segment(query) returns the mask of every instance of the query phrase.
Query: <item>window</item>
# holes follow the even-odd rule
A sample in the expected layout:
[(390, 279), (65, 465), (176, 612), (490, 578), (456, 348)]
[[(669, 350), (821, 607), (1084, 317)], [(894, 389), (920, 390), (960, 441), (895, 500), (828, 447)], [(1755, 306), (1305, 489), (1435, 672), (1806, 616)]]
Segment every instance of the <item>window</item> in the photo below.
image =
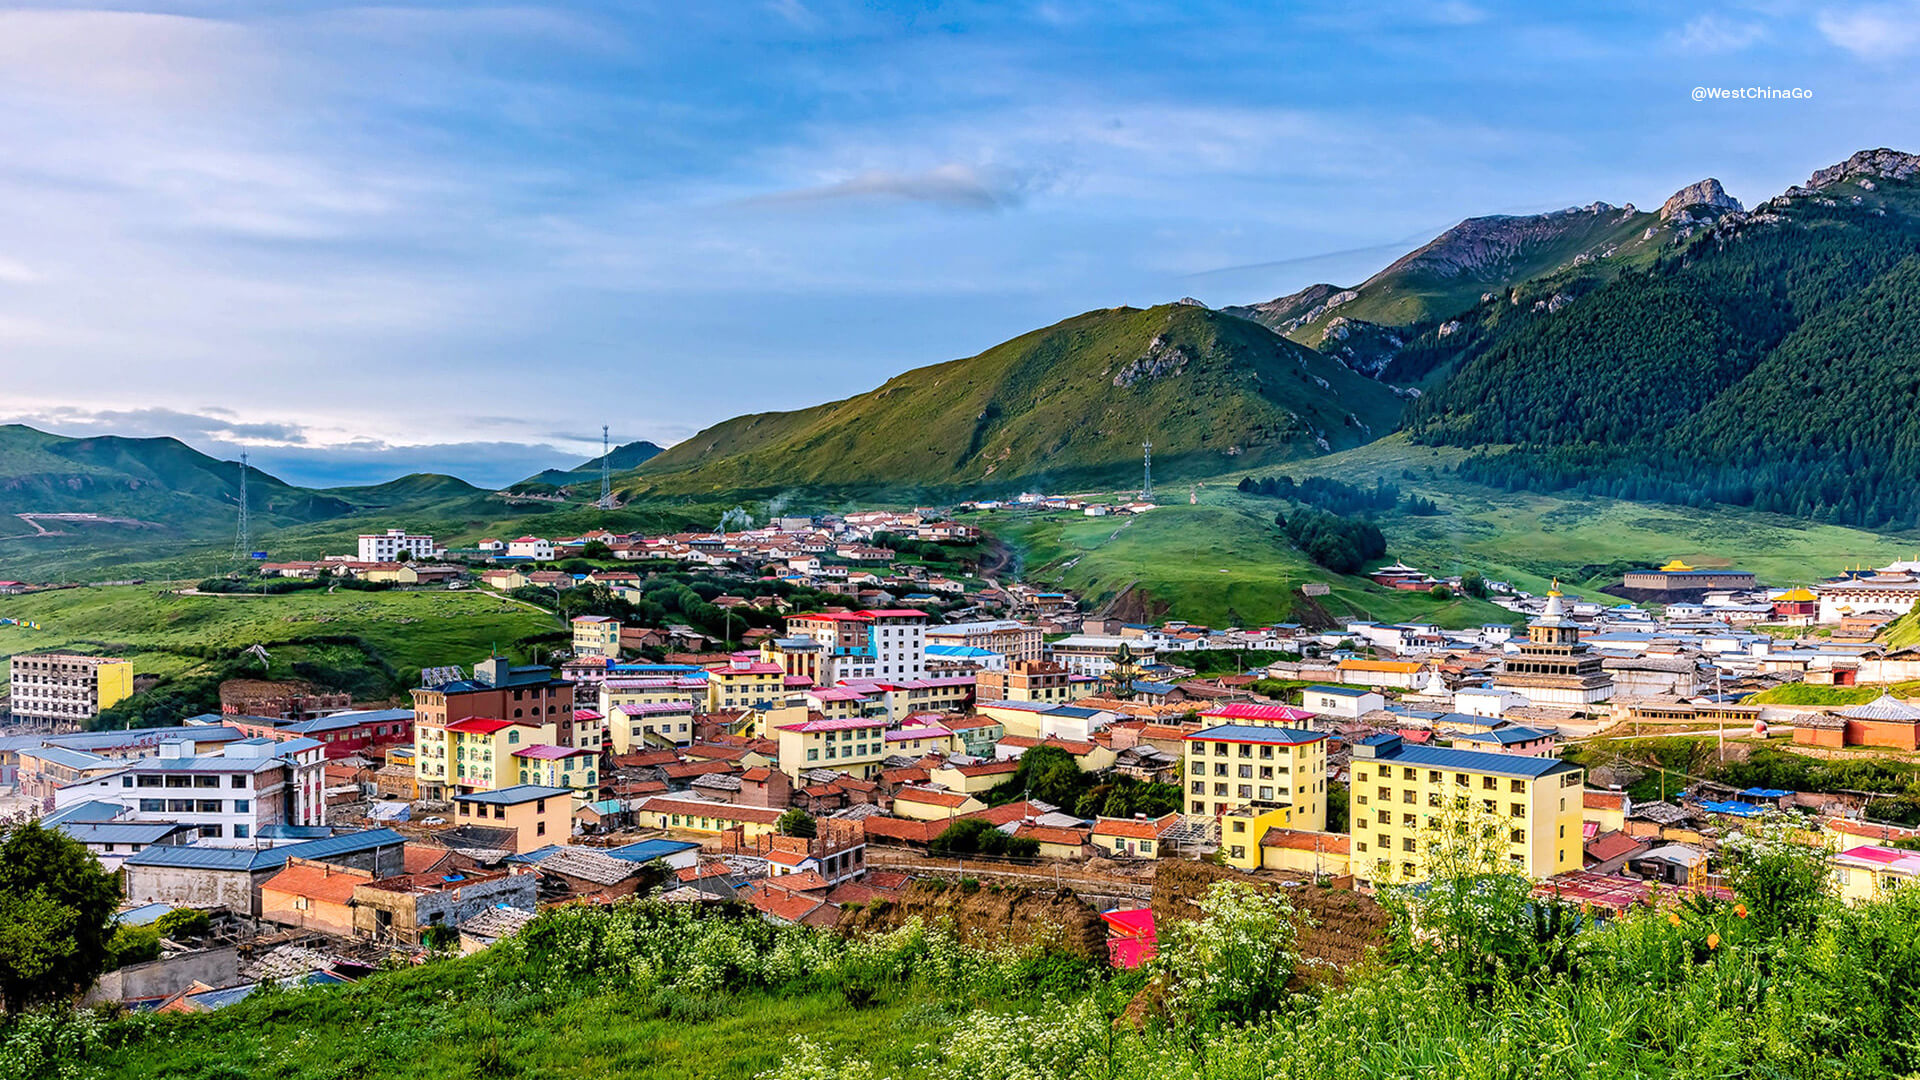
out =
[(1253, 775), (1253, 767), (1250, 765), (1241, 765), (1238, 769), (1238, 776), (1242, 779), (1251, 779)]
[(1391, 800), (1391, 788), (1383, 786), (1378, 788), (1378, 797), (1383, 800)]
[(1205, 788), (1204, 782), (1198, 781), (1193, 781), (1191, 787), (1192, 793), (1197, 795), (1204, 794)]
[(250, 826), (246, 824), (236, 824), (234, 827), (234, 838), (245, 839), (250, 836)]
[(1376, 818), (1379, 824), (1391, 824), (1392, 816), (1390, 811), (1382, 809), (1376, 812)]
[(1525, 844), (1527, 835), (1524, 829), (1512, 829), (1510, 835), (1510, 842), (1517, 844)]
[(1402, 850), (1408, 852), (1417, 852), (1418, 848), (1416, 839), (1412, 837), (1405, 837), (1402, 841)]
[(1515, 779), (1510, 781), (1510, 793), (1524, 793), (1526, 789), (1526, 784), (1524, 780)]
[(1402, 796), (1402, 802), (1406, 804), (1417, 804), (1417, 793), (1414, 789), (1410, 788), (1403, 791)]
[(1483, 777), (1483, 783), (1482, 785), (1484, 790), (1497, 790), (1498, 781), (1494, 776)]
[(1525, 807), (1523, 803), (1510, 803), (1510, 816), (1517, 818), (1525, 817)]
[(250, 800), (242, 799), (237, 799), (233, 801), (233, 808), (235, 813), (246, 813), (250, 812)]
[(1200, 776), (1205, 775), (1206, 770), (1204, 762), (1198, 761), (1193, 761), (1190, 771), (1193, 775)]
[(1403, 814), (1401, 823), (1403, 828), (1416, 828), (1418, 824), (1416, 815), (1412, 814)]

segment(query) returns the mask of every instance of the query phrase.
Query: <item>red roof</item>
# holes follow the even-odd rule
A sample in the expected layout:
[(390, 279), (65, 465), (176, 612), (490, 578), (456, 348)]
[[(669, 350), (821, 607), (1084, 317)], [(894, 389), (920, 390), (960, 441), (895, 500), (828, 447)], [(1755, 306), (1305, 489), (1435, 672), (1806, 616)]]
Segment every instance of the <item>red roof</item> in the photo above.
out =
[(885, 838), (916, 844), (925, 845), (951, 825), (951, 821), (921, 821), (878, 815), (860, 819), (866, 835), (870, 838)]
[(913, 787), (904, 787), (894, 794), (895, 801), (903, 801), (943, 807), (951, 809), (959, 807), (971, 800), (971, 796), (955, 792)]
[(1068, 846), (1080, 846), (1086, 844), (1089, 835), (1086, 830), (1050, 827), (1027, 824), (1018, 825), (1013, 835), (1017, 838), (1030, 838), (1040, 843)]
[(1645, 842), (1630, 836), (1623, 832), (1615, 830), (1595, 836), (1585, 846), (1587, 856), (1601, 862), (1605, 862), (1624, 855), (1630, 854), (1645, 847)]
[(1625, 810), (1625, 797), (1623, 793), (1586, 790), (1583, 794), (1583, 808), (1590, 809)]
[(1138, 839), (1156, 840), (1175, 825), (1180, 817), (1179, 813), (1170, 813), (1158, 819), (1100, 818), (1092, 830), (1094, 836), (1111, 836)]
[(1348, 854), (1350, 849), (1349, 835), (1336, 833), (1318, 833), (1304, 830), (1282, 829), (1277, 828), (1266, 831), (1261, 840), (1261, 845), (1328, 854)]
[(506, 728), (514, 726), (510, 721), (478, 718), (470, 718), (447, 725), (445, 730), (459, 733), (490, 734)]

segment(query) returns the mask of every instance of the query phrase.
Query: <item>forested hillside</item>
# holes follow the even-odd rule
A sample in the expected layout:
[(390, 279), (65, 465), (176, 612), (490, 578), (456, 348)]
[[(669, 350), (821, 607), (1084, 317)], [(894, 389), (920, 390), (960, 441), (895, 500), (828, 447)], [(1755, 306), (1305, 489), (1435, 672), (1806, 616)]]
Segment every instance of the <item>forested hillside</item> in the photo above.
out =
[(1728, 213), (1648, 268), (1579, 290), (1539, 282), (1475, 307), (1452, 355), (1429, 359), (1452, 373), (1408, 411), (1407, 426), (1416, 439), (1434, 444), (1491, 447), (1462, 464), (1460, 475), (1510, 489), (1560, 490), (1695, 504), (1711, 501), (1875, 528), (1920, 521), (1920, 492), (1908, 480), (1920, 470), (1920, 301), (1920, 190), (1912, 181), (1915, 158), (1857, 155), (1842, 172), (1761, 205), (1753, 214)]

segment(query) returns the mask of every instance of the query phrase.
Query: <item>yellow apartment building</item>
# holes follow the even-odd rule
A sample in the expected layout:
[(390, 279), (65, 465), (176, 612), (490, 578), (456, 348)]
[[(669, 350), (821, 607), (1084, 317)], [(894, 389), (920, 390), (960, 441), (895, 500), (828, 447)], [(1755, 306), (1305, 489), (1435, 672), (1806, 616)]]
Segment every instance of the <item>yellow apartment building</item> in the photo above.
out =
[(752, 654), (741, 654), (725, 664), (707, 667), (707, 710), (766, 709), (780, 704), (785, 696), (784, 681), (787, 673), (783, 665), (754, 659)]
[(809, 769), (826, 768), (849, 773), (859, 778), (870, 779), (879, 771), (879, 764), (888, 754), (885, 732), (887, 721), (880, 717), (849, 717), (838, 719), (811, 718), (803, 722), (770, 724), (779, 747), (779, 769), (794, 779)]
[(513, 751), (511, 756), (517, 767), (518, 784), (567, 788), (587, 802), (598, 798), (598, 753), (585, 749), (547, 745), (535, 745)]
[(1462, 815), (1500, 831), (1494, 841), (1512, 864), (1536, 879), (1582, 867), (1584, 769), (1558, 759), (1410, 745), (1397, 735), (1381, 734), (1353, 745), (1351, 793), (1350, 861), (1356, 879), (1367, 884), (1403, 884), (1427, 879), (1426, 852), (1434, 830)]
[[(1286, 811), (1278, 820), (1281, 827), (1317, 831), (1326, 827), (1327, 734), (1300, 729), (1249, 724), (1224, 724), (1191, 733), (1184, 737), (1184, 769), (1189, 818), (1223, 818), (1231, 812)], [(1258, 839), (1250, 841), (1247, 849), (1251, 852)]]

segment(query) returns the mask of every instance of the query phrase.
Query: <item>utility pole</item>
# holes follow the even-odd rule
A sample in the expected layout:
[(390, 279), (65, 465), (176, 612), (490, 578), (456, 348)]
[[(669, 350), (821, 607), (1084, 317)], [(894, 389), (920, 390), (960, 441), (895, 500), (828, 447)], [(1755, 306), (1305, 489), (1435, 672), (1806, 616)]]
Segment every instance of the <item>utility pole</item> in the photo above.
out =
[(238, 492), (238, 507), (234, 556), (237, 561), (248, 559), (252, 550), (248, 498), (247, 477), (249, 469), (247, 453), (240, 454), (240, 468)]
[(1153, 495), (1151, 473), (1151, 455), (1152, 445), (1150, 439), (1143, 443), (1143, 487), (1141, 493), (1141, 502), (1151, 502)]

